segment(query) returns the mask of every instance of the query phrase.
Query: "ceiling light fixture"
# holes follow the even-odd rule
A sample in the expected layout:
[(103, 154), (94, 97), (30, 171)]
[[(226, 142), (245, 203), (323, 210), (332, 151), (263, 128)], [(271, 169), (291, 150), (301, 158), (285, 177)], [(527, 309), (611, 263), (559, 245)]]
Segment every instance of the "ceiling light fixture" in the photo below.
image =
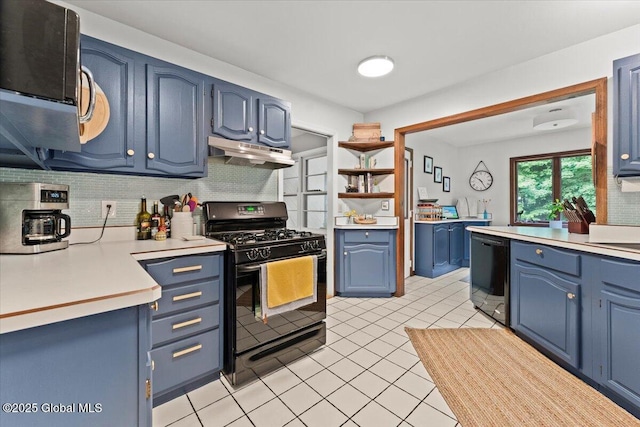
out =
[(394, 61), (388, 56), (379, 55), (367, 58), (361, 61), (358, 66), (358, 71), (362, 76), (369, 77), (378, 77), (383, 76), (389, 73), (393, 70), (394, 66)]
[(538, 130), (549, 130), (558, 129), (570, 126), (578, 122), (578, 121), (574, 114), (571, 111), (558, 108), (551, 110), (547, 113), (534, 117), (533, 122), (533, 129)]

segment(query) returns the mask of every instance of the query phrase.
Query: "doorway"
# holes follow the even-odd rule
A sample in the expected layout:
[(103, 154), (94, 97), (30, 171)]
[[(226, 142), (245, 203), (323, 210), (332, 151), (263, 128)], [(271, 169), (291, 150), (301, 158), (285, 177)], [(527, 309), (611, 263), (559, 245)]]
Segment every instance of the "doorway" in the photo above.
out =
[(403, 212), (404, 219), (404, 277), (407, 278), (415, 274), (413, 268), (414, 264), (413, 259), (414, 259), (413, 228), (413, 149), (405, 146), (404, 163), (404, 190), (403, 194), (404, 206)]

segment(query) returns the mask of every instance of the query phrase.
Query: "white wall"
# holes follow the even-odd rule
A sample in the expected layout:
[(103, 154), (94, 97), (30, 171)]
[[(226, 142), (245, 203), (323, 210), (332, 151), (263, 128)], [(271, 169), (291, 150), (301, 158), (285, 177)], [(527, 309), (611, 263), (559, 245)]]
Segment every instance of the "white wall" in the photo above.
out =
[[(612, 166), (613, 118), (612, 62), (616, 59), (640, 53), (640, 24), (634, 26), (504, 69), (482, 76), (443, 90), (383, 109), (365, 114), (365, 122), (381, 122), (384, 129), (394, 129), (499, 103), (604, 77), (609, 77), (608, 104), (608, 164)], [(452, 184), (452, 192), (460, 190), (459, 183), (471, 191), (466, 181), (479, 160), (489, 159), (488, 153), (499, 151), (498, 146), (487, 144), (471, 150), (461, 151), (455, 165), (456, 171), (449, 174), (458, 178)], [(638, 208), (637, 197), (625, 197), (612, 182), (613, 178), (609, 171), (609, 222), (615, 222), (622, 212)], [(493, 165), (493, 161), (487, 164), (491, 172), (508, 170), (508, 163), (503, 162)], [(553, 151), (571, 150), (571, 143), (561, 142), (550, 151), (540, 147), (538, 152)], [(495, 217), (501, 224), (509, 210), (497, 213), (497, 202), (492, 208)], [(414, 144), (416, 164), (429, 149), (421, 149)], [(490, 192), (502, 192), (496, 183)]]

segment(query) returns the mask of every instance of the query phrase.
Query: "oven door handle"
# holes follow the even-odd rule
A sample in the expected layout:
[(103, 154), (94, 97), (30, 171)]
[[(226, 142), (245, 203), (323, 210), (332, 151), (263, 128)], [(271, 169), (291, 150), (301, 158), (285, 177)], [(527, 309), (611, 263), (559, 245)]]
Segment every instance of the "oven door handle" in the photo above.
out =
[[(245, 273), (259, 271), (261, 267), (261, 264), (251, 264), (253, 265), (245, 266), (237, 266), (237, 272), (241, 273)], [(326, 259), (327, 255), (325, 251), (324, 250), (321, 254), (317, 255), (317, 259), (319, 260)]]

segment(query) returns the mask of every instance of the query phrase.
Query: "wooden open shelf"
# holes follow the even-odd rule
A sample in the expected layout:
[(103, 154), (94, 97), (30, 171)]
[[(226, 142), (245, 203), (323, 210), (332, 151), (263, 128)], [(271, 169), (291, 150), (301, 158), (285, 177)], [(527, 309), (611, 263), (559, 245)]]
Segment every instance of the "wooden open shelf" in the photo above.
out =
[(350, 175), (354, 176), (363, 175), (369, 173), (372, 175), (394, 175), (394, 169), (387, 169), (375, 168), (373, 169), (339, 169), (337, 174), (346, 175)]
[(339, 147), (350, 149), (362, 152), (365, 152), (380, 149), (394, 147), (394, 141), (367, 142), (351, 142), (341, 141), (338, 143)]
[(384, 192), (380, 192), (376, 193), (338, 193), (338, 198), (356, 198), (365, 199), (386, 198), (391, 198), (395, 197), (394, 193)]

